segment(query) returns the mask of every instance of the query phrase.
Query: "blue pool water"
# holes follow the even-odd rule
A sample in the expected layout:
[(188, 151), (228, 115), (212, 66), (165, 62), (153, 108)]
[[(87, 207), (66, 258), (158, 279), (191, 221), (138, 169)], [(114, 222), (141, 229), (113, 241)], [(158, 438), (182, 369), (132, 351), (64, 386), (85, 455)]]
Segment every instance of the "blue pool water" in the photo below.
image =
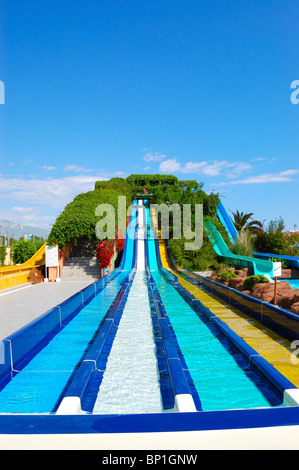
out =
[(222, 336), (215, 325), (204, 318), (200, 318), (181, 296), (167, 281), (160, 273), (153, 271), (152, 275), (160, 292), (161, 297), (181, 350), (201, 401), (203, 411), (214, 410), (260, 407), (267, 407), (278, 405), (282, 402), (270, 385), (266, 384), (262, 377), (249, 367), (248, 362), (242, 354), (233, 349), (228, 339)]
[[(266, 383), (262, 376), (249, 366), (248, 361), (243, 355), (233, 348), (229, 340), (203, 315), (199, 317), (193, 309), (183, 298), (160, 271), (150, 271), (158, 289), (167, 314), (174, 332), (180, 349), (183, 355), (190, 374), (195, 386), (204, 411), (213, 410), (277, 406), (281, 404), (281, 399), (271, 385)], [(155, 266), (154, 243), (149, 239), (149, 254), (150, 266), (152, 270), (152, 261)]]
[[(203, 315), (199, 315), (184, 299), (171, 283), (164, 271), (158, 270), (155, 240), (150, 240), (148, 250), (151, 272), (170, 322), (170, 327), (196, 391), (204, 411), (213, 410), (279, 406), (282, 400), (272, 387), (255, 369), (250, 366), (247, 359), (233, 347), (230, 341)], [(118, 275), (93, 299), (0, 391), (0, 413), (49, 413), (54, 412), (62, 394), (92, 341), (102, 320), (115, 299), (129, 271), (120, 271)], [(160, 395), (155, 347), (151, 322), (145, 273), (143, 268), (138, 274), (124, 310), (122, 320), (117, 327), (117, 331), (105, 371), (98, 369), (105, 376), (99, 389), (94, 413), (125, 413), (136, 412), (136, 404), (139, 399), (137, 412), (160, 412)], [(126, 259), (128, 267), (132, 266), (133, 241), (128, 243), (130, 258)], [(132, 388), (138, 391), (138, 397), (131, 393)], [(125, 396), (126, 403), (121, 402)], [(134, 218), (137, 211), (133, 211)], [(114, 398), (118, 394), (117, 402)]]
[(299, 289), (299, 279), (280, 279), (279, 282), (285, 281), (289, 283), (293, 289)]
[(121, 284), (128, 272), (121, 272), (117, 277), (107, 284), (106, 288), (102, 291), (71, 320), (69, 324), (48, 343), (22, 370), (0, 392), (0, 413), (48, 413), (52, 412), (64, 388), (102, 320), (120, 289)]

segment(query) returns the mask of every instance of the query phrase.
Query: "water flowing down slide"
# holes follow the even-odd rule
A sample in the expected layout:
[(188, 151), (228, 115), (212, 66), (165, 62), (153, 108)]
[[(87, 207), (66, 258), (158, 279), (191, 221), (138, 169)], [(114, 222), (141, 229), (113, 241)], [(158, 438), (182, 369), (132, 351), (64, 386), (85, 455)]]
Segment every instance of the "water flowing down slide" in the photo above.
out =
[[(239, 319), (237, 309), (224, 306), (222, 301), (196, 287), (191, 281), (184, 278), (178, 270), (174, 271), (169, 263), (165, 241), (161, 240), (159, 230), (156, 245), (156, 254), (154, 248), (154, 229), (149, 240), (149, 268), (159, 292), (168, 318), (176, 338), (186, 366), (186, 371), (190, 376), (190, 388), (194, 383), (195, 391), (193, 397), (196, 404), (198, 403), (196, 396), (197, 392), (203, 410), (210, 410), (261, 406), (265, 407), (281, 403), (268, 381), (260, 378), (251, 380), (256, 372), (247, 370), (248, 361), (244, 359), (241, 353), (229, 347), (224, 336), (203, 313), (194, 309), (195, 304), (187, 301), (187, 297), (183, 292), (182, 287), (190, 291), (208, 307), (210, 308), (215, 319), (217, 315), (226, 313), (228, 318)], [(254, 328), (249, 325), (247, 331), (252, 340), (252, 348), (267, 336), (266, 332), (262, 333), (257, 328), (254, 336)], [(273, 341), (272, 349), (267, 351), (267, 359), (274, 355), (287, 358), (288, 352), (281, 344), (278, 352), (279, 345)], [(246, 320), (242, 328), (246, 331)], [(295, 378), (299, 384), (299, 373)], [(151, 225), (155, 227), (155, 219)], [(159, 269), (155, 270), (157, 264), (159, 265)], [(262, 384), (261, 389), (257, 383)], [(295, 387), (292, 382), (290, 387)], [(282, 351), (284, 356), (279, 355)], [(287, 387), (290, 382), (286, 381)], [(253, 338), (257, 339), (255, 344)]]
[[(49, 413), (56, 409), (67, 386), (75, 372), (77, 366), (97, 331), (123, 288), (123, 284), (131, 273), (134, 260), (134, 234), (131, 239), (127, 233), (122, 264), (113, 273), (98, 282), (103, 288), (95, 288), (96, 294), (82, 309), (82, 300), (79, 304), (76, 299), (70, 300), (70, 314), (73, 308), (77, 308), (77, 314), (70, 320), (60, 321), (60, 325), (51, 333), (49, 332), (50, 339), (39, 346), (40, 350), (35, 351), (30, 361), (25, 357), (25, 364), (13, 365), (12, 375), (0, 392), (0, 413)], [(129, 230), (134, 232), (136, 228), (137, 206), (137, 201), (134, 201), (131, 216)], [(36, 342), (39, 336), (45, 335), (45, 331), (39, 330), (38, 326), (34, 329), (29, 327), (30, 342), (36, 335)], [(6, 340), (11, 342), (12, 353), (17, 352), (20, 346), (13, 346), (19, 342), (17, 333)]]
[[(23, 338), (31, 342), (34, 335), (44, 334), (37, 322), (26, 327), (24, 336), (8, 337), (12, 371), (6, 365), (5, 379), (0, 366), (0, 413), (23, 413), (67, 415), (84, 414), (102, 415), (195, 412), (214, 410), (282, 406), (285, 390), (294, 389), (299, 382), (297, 373), (292, 382), (283, 375), (285, 362), (278, 364), (274, 381), (269, 379), (257, 368), (252, 365), (259, 359), (264, 360), (253, 348), (252, 342), (250, 361), (244, 352), (235, 347), (217, 323), (219, 316), (225, 321), (231, 321), (234, 317), (240, 322), (241, 313), (217, 300), (210, 294), (199, 289), (190, 278), (170, 264), (165, 243), (160, 237), (155, 213), (150, 214), (149, 207), (144, 208), (141, 201), (134, 201), (121, 264), (112, 274), (91, 285), (93, 294), (84, 301), (84, 293), (67, 301), (67, 315), (64, 314), (65, 305), (56, 309), (60, 319), (60, 325), (39, 338), (29, 355), (21, 356), (21, 350), (25, 343)], [(213, 313), (210, 320), (193, 301), (195, 297), (201, 305), (206, 304)], [(260, 329), (261, 337), (256, 336), (256, 345), (265, 344), (265, 329)], [(251, 334), (251, 342), (255, 337), (254, 328), (244, 322), (243, 329)], [(267, 360), (278, 351), (267, 347)], [(283, 357), (284, 344), (280, 343), (280, 358)], [(195, 294), (193, 300), (187, 292)], [(18, 356), (23, 360), (13, 361)]]
[[(284, 378), (292, 384), (291, 388), (295, 387), (296, 393), (299, 386), (299, 374), (298, 367), (290, 365), (290, 343), (289, 339), (254, 319), (257, 317), (255, 310), (248, 314), (219, 297), (212, 291), (212, 287), (206, 287), (205, 279), (201, 276), (183, 269), (176, 265), (172, 257), (169, 245), (159, 237), (159, 247), (161, 263), (164, 270), (170, 272), (177, 277), (179, 283), (185, 290), (191, 294), (194, 300), (198, 300), (202, 309), (207, 311), (213, 321), (218, 322), (217, 318), (231, 329), (232, 333), (238, 335), (238, 337), (254, 350), (256, 355), (262, 357), (278, 371), (282, 378)], [(271, 321), (276, 317), (278, 326), (282, 333), (287, 329), (290, 320), (285, 317), (289, 314), (281, 312), (281, 319), (278, 315), (274, 308), (273, 313), (270, 312)], [(290, 325), (292, 332), (289, 334), (296, 336), (294, 326)], [(253, 300), (252, 308), (257, 310), (258, 307)], [(227, 299), (231, 295), (233, 300), (233, 294), (227, 293)], [(266, 305), (264, 305), (264, 314), (266, 314)], [(221, 289), (226, 289), (223, 285)], [(246, 306), (246, 298), (244, 302)]]
[(136, 250), (137, 248), (136, 273), (127, 300), (108, 359), (106, 367), (93, 410), (93, 414), (102, 414), (153, 413), (162, 412), (162, 405), (158, 372), (157, 358), (156, 356), (147, 283), (147, 276), (145, 270), (145, 230), (144, 209), (140, 200), (138, 206)]

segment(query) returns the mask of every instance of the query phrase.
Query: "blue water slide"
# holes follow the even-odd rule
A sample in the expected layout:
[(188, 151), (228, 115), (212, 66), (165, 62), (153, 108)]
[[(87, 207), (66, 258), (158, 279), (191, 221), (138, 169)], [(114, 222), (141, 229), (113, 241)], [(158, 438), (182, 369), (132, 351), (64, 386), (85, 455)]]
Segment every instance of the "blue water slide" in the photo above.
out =
[(258, 252), (252, 252), (253, 256), (260, 259), (270, 260), (271, 259), (278, 259), (278, 261), (282, 260), (285, 261), (286, 265), (292, 268), (299, 269), (299, 257), (295, 257), (284, 255), (273, 254)]
[[(134, 238), (126, 244), (121, 266), (108, 275), (75, 294), (34, 321), (9, 337), (3, 340), (5, 359), (4, 364), (0, 364), (0, 411), (16, 413), (45, 413), (52, 412), (65, 387), (69, 382), (73, 373), (82, 358), (82, 354), (92, 340), (96, 332), (106, 334), (111, 324), (111, 313), (123, 307), (128, 289), (132, 281), (134, 257)], [(136, 208), (133, 207), (130, 227), (133, 231), (136, 224)], [(65, 353), (65, 344), (72, 344), (72, 348)], [(29, 397), (24, 403), (23, 396)], [(103, 321), (103, 329), (98, 327)], [(127, 266), (128, 271), (121, 268)]]
[(123, 258), (121, 266), (122, 270), (131, 270), (134, 266), (133, 267), (134, 261), (134, 244), (138, 211), (137, 201), (133, 201), (130, 221), (128, 227), (127, 227), (125, 244)]
[(222, 202), (220, 201), (217, 207), (217, 214), (220, 221), (226, 229), (227, 232), (230, 240), (234, 244), (238, 237), (238, 233), (229, 215)]
[(145, 214), (147, 230), (148, 239), (147, 243), (148, 251), (148, 260), (149, 266), (148, 266), (150, 270), (158, 270), (157, 258), (156, 249), (156, 242), (155, 238), (157, 237), (156, 231), (155, 231), (151, 228), (150, 213), (149, 208), (146, 208)]

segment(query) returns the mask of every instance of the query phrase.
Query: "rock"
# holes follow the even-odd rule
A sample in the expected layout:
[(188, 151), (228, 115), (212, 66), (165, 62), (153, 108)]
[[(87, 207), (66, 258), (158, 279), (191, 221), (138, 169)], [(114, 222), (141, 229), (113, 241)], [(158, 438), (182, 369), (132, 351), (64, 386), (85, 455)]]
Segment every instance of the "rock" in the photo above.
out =
[(247, 295), (251, 295), (251, 291), (247, 290), (243, 290), (242, 293)]
[(212, 276), (207, 276), (207, 279), (214, 280), (212, 281), (217, 281), (218, 277), (215, 275), (210, 275)]
[(244, 278), (248, 277), (248, 270), (250, 269), (246, 268), (242, 268), (244, 269), (236, 270), (235, 269), (235, 274), (239, 277)]
[(293, 305), (291, 305), (290, 310), (291, 312), (296, 314), (299, 315), (299, 302), (295, 302), (297, 303), (293, 303)]
[[(256, 284), (251, 292), (252, 296), (269, 303), (273, 303), (274, 299), (274, 283), (264, 283), (260, 284)], [(277, 304), (283, 298), (288, 297), (293, 298), (294, 294), (292, 289), (289, 283), (282, 281), (277, 284)], [(284, 301), (286, 302), (286, 298)]]
[[(282, 281), (277, 284), (277, 305), (282, 308), (290, 309), (292, 305), (299, 303), (299, 289), (292, 289), (289, 283)], [(256, 284), (252, 290), (251, 295), (259, 299), (270, 303), (274, 303), (274, 293), (275, 283), (268, 283), (266, 284)]]
[(290, 308), (293, 303), (293, 296), (291, 293), (290, 296), (282, 296), (282, 297), (277, 299), (279, 306), (285, 309), (290, 309)]
[(282, 269), (282, 273), (281, 278), (287, 279), (291, 278), (291, 269)]
[(232, 278), (229, 282), (229, 286), (237, 290), (242, 290), (242, 288), (245, 278), (243, 277), (238, 277), (236, 278)]

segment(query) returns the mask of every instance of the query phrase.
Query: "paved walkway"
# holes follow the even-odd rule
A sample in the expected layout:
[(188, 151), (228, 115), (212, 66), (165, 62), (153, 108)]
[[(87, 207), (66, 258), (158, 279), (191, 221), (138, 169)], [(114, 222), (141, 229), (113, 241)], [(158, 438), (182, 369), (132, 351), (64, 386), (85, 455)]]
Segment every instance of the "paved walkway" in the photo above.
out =
[(34, 320), (48, 311), (48, 310), (62, 302), (91, 283), (90, 281), (79, 281), (55, 283), (42, 283), (34, 285), (28, 284), (18, 288), (4, 290), (0, 291), (0, 341)]

